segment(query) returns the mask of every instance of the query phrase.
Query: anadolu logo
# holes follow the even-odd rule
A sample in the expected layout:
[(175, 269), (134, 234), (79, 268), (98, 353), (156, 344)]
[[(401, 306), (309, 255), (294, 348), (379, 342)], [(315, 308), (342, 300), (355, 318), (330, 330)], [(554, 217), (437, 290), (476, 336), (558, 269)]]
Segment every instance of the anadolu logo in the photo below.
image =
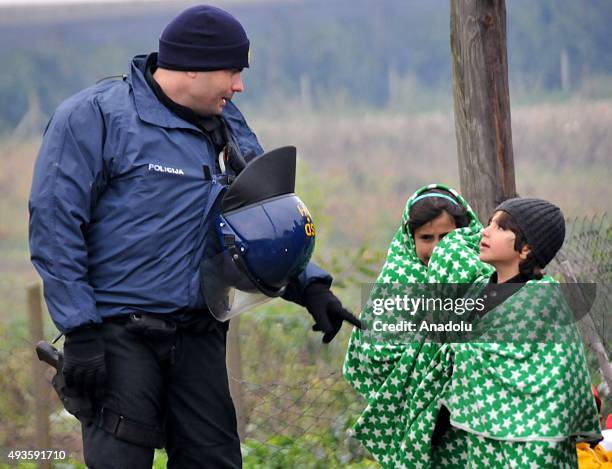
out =
[(148, 165), (148, 169), (149, 171), (153, 171), (172, 174), (181, 176), (185, 175), (184, 171), (180, 168), (177, 168), (150, 163)]
[(304, 204), (300, 202), (296, 206), (300, 214), (306, 219), (306, 223), (304, 228), (305, 232), (308, 237), (315, 237), (315, 227), (312, 221), (312, 218), (308, 210)]

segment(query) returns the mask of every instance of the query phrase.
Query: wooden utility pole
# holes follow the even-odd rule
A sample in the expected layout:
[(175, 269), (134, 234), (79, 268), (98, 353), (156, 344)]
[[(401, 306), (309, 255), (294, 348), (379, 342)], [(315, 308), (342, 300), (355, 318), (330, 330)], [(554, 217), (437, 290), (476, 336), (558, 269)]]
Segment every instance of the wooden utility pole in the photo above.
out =
[(486, 221), (498, 203), (516, 195), (512, 142), (506, 42), (506, 12), (504, 0), (451, 0), (451, 43), (454, 108), (461, 192), (470, 203), (482, 221)]

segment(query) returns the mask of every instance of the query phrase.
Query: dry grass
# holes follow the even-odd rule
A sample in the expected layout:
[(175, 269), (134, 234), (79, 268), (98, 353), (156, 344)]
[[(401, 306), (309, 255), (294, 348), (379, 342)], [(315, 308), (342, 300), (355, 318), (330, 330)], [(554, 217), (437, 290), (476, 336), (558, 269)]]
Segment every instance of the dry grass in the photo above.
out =
[[(417, 188), (434, 180), (459, 186), (453, 116), (450, 112), (418, 116), (374, 114), (358, 115), (340, 120), (332, 116), (308, 114), (280, 121), (263, 120), (252, 123), (263, 142), (269, 148), (289, 143), (297, 145), (300, 157), (307, 161), (313, 173), (321, 178), (319, 190), (327, 194), (325, 212), (333, 214), (333, 232), (342, 239), (357, 242), (370, 241), (379, 243), (388, 238), (397, 225), (406, 199)], [(612, 155), (612, 101), (571, 103), (518, 108), (513, 111), (513, 139), (518, 191), (520, 195), (546, 198), (560, 205), (568, 216), (590, 215), (610, 211), (612, 196), (610, 183)]]
[[(360, 229), (362, 238), (368, 239), (367, 232), (380, 228), (380, 221), (396, 221), (407, 196), (420, 185), (432, 181), (443, 181), (458, 186), (458, 176), (453, 118), (450, 112), (416, 116), (412, 115), (364, 114), (341, 118), (310, 112), (275, 120), (251, 119), (252, 125), (267, 148), (288, 144), (297, 145), (300, 157), (310, 166), (316, 185), (303, 181), (313, 191), (328, 195), (324, 212), (332, 217), (335, 231), (344, 229), (348, 220), (356, 221), (350, 226)], [(548, 198), (560, 204), (570, 216), (598, 213), (611, 209), (612, 189), (607, 182), (610, 177), (612, 156), (612, 107), (610, 100), (524, 107), (513, 110), (513, 138), (518, 191), (522, 195)], [(35, 139), (27, 143), (7, 142), (0, 146), (0, 241), (25, 237), (27, 220), (26, 202), (31, 180), (32, 169), (39, 141)], [(375, 223), (368, 224), (374, 214)]]

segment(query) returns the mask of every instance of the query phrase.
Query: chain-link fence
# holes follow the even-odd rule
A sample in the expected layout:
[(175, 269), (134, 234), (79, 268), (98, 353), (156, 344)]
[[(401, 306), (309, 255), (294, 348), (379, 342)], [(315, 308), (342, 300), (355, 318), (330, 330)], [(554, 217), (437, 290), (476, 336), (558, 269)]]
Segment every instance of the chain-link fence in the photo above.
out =
[(548, 269), (557, 275), (562, 281), (594, 286), (588, 289), (587, 295), (595, 297), (586, 298), (589, 307), (589, 314), (578, 323), (588, 352), (589, 363), (594, 384), (598, 385), (601, 394), (605, 396), (603, 413), (612, 413), (612, 397), (609, 392), (612, 387), (612, 367), (610, 354), (612, 342), (612, 224), (609, 216), (602, 215), (593, 217), (568, 220), (566, 238), (562, 250)]
[(610, 217), (606, 215), (589, 218), (575, 219), (567, 223), (568, 228), (567, 239), (562, 250), (551, 266), (554, 272), (560, 273), (562, 278), (568, 282), (591, 283), (595, 284), (596, 293), (591, 310), (591, 315), (596, 324), (606, 350), (610, 352), (612, 341), (612, 247), (612, 228)]

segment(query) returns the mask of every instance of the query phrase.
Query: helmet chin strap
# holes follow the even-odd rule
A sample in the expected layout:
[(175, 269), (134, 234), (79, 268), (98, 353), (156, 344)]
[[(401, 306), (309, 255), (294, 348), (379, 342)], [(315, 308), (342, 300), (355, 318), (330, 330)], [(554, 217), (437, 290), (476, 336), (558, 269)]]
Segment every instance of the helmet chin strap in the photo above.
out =
[(285, 286), (275, 289), (263, 285), (252, 275), (238, 251), (235, 241), (235, 237), (232, 235), (226, 235), (224, 238), (224, 243), (233, 260), (238, 267), (258, 290), (265, 295), (272, 298), (279, 297), (285, 292), (286, 288)]

